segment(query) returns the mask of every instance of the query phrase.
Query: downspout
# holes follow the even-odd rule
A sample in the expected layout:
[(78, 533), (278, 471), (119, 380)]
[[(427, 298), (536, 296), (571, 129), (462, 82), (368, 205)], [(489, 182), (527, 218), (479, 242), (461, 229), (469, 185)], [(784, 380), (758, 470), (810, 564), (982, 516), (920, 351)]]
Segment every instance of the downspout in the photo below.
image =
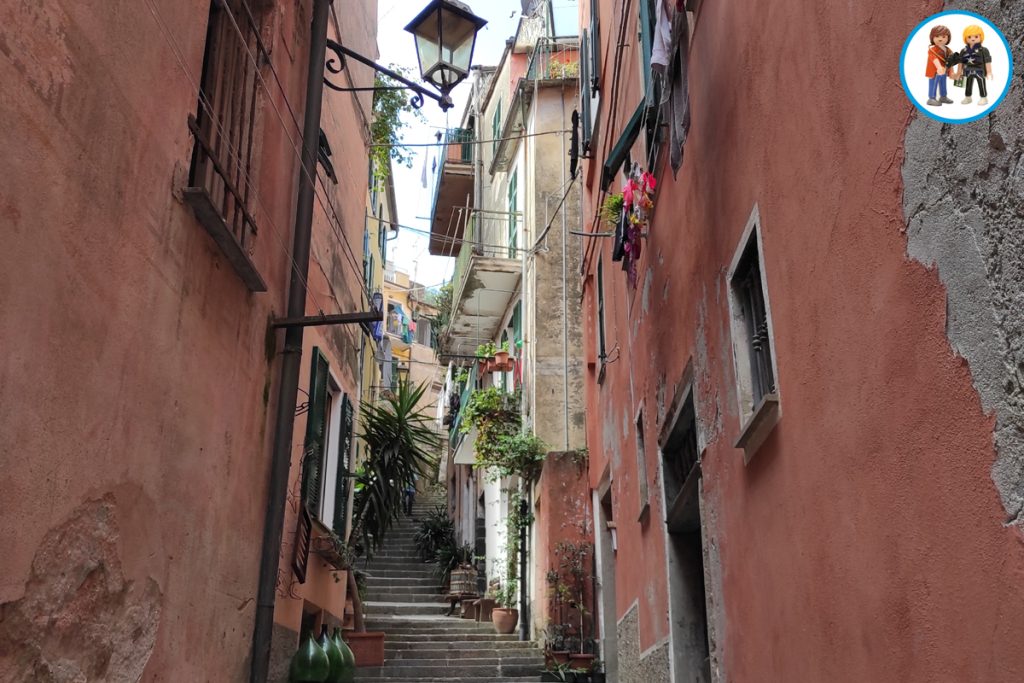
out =
[[(266, 683), (269, 673), (273, 621), (293, 435), (294, 419), (303, 341), (303, 326), (286, 327), (280, 378), (261, 555), (250, 673), (250, 683)], [(299, 317), (305, 315), (313, 209), (323, 87), (323, 73), (326, 49), (328, 12), (332, 0), (314, 0), (311, 27), (303, 132), (302, 169), (299, 174), (292, 256), (294, 263), (289, 284), (287, 317)]]
[[(568, 399), (569, 395), (568, 384), (569, 379), (568, 344), (567, 299), (567, 228), (566, 207), (560, 207), (562, 227), (562, 289), (563, 363), (564, 450), (569, 451), (569, 412)], [(561, 178), (563, 188), (566, 183), (566, 161), (565, 132), (561, 136)], [(561, 89), (561, 129), (565, 131), (565, 88), (564, 79)]]

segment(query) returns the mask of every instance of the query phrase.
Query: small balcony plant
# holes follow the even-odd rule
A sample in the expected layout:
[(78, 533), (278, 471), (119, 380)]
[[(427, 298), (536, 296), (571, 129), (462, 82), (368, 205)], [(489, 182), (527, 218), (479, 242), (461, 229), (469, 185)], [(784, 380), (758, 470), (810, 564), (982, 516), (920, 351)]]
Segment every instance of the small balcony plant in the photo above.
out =
[(495, 362), (494, 358), (496, 350), (496, 345), (492, 342), (487, 342), (478, 346), (475, 354), (480, 365), (480, 373), (493, 371)]
[(501, 344), (495, 351), (494, 355), (495, 361), (495, 369), (499, 371), (510, 371), (512, 368), (513, 359), (510, 358), (509, 340), (504, 340)]

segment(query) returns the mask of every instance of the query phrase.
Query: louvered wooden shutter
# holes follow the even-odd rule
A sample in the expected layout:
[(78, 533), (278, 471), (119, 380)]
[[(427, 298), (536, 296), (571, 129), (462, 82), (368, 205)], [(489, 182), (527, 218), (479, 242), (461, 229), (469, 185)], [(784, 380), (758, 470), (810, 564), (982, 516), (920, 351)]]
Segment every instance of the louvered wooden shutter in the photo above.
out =
[(344, 538), (347, 512), (348, 487), (350, 467), (350, 456), (353, 438), (354, 414), (354, 408), (347, 394), (343, 398), (341, 417), (341, 429), (337, 457), (337, 471), (334, 509), (333, 530), (340, 538)]
[(302, 498), (307, 509), (316, 517), (319, 513), (320, 499), (323, 481), (324, 449), (327, 431), (327, 416), (326, 412), (329, 369), (329, 363), (317, 346), (313, 348), (309, 388), (309, 410), (307, 414), (307, 425), (304, 449), (302, 480)]
[(600, 42), (598, 13), (599, 9), (597, 0), (591, 0), (590, 17), (589, 54), (586, 49), (582, 50), (584, 60), (590, 59), (589, 77), (590, 75), (590, 90), (589, 95), (597, 94), (600, 86), (600, 71), (601, 67), (600, 58)]
[(579, 94), (580, 98), (581, 126), (581, 149), (582, 153), (588, 152), (592, 136), (590, 75), (591, 71), (590, 56), (588, 49), (589, 41), (588, 31), (583, 29), (581, 39), (580, 80)]

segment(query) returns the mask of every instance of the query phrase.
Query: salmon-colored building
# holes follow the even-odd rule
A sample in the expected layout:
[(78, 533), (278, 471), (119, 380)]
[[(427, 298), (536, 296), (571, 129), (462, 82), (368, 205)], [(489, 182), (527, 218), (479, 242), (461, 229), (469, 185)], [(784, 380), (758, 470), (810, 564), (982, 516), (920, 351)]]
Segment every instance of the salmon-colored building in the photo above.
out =
[[(580, 1), (586, 60), (581, 105), (583, 146), (583, 273), (587, 368), (587, 437), (597, 532), (601, 639), (611, 681), (853, 682), (1018, 681), (1024, 674), (1024, 539), (1020, 525), (1024, 493), (1024, 384), (1020, 340), (1024, 334), (1019, 175), (1021, 94), (1018, 88), (987, 120), (953, 127), (917, 115), (901, 89), (896, 65), (907, 34), (929, 14), (960, 3), (687, 1), (677, 2)], [(635, 162), (638, 188), (627, 209), (634, 223), (603, 222), (598, 214), (610, 195), (621, 193)], [(1013, 36), (1024, 30), (1019, 11), (988, 2), (989, 18)], [(655, 177), (653, 193), (643, 192), (644, 171)], [(661, 49), (663, 68), (650, 68)]]
[[(0, 10), (0, 138), (4, 183), (0, 191), (0, 535), (0, 679), (14, 681), (248, 681), (257, 611), (273, 614), (271, 680), (282, 680), (301, 630), (343, 619), (347, 582), (314, 552), (298, 563), (293, 549), (300, 509), (310, 510), (313, 535), (347, 531), (341, 472), (349, 462), (350, 422), (358, 419), (360, 329), (356, 326), (315, 327), (306, 332), (301, 348), (285, 348), (283, 331), (271, 325), (286, 314), (290, 278), (302, 259), (293, 250), (309, 64), (312, 22), (327, 0), (204, 0), (83, 3), (6, 3)], [(309, 315), (366, 311), (368, 306), (359, 254), (365, 227), (371, 93), (328, 93), (323, 98), (321, 162), (317, 167), (308, 276), (299, 281)], [(282, 359), (301, 352), (301, 363), (295, 419), (282, 544), (275, 596), (257, 600)], [(327, 8), (327, 35), (363, 54), (376, 55), (376, 2), (369, 0)], [(373, 71), (352, 62), (341, 77), (343, 85), (372, 86)], [(308, 474), (311, 438), (324, 456)], [(314, 408), (325, 423), (306, 429), (306, 418)]]

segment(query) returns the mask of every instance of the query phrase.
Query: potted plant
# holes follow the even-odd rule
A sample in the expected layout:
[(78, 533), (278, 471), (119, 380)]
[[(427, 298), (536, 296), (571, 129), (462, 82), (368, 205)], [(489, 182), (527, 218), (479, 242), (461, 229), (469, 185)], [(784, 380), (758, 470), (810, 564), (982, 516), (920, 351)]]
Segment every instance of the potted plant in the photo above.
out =
[(606, 674), (604, 670), (604, 662), (601, 660), (594, 660), (591, 665), (591, 683), (606, 683)]
[(517, 594), (517, 580), (513, 578), (507, 578), (504, 584), (500, 586), (496, 592), (495, 598), (499, 606), (492, 609), (492, 618), (497, 634), (510, 634), (514, 632), (518, 622), (519, 612), (515, 607)]
[(544, 653), (546, 665), (550, 668), (553, 664), (568, 664), (570, 652), (567, 647), (565, 634), (567, 627), (563, 624), (549, 624), (545, 630)]
[(623, 212), (624, 202), (624, 196), (620, 193), (618, 194), (609, 194), (606, 198), (600, 210), (600, 218), (607, 224), (614, 228), (618, 225)]
[(494, 367), (494, 359), (496, 348), (494, 342), (487, 342), (478, 346), (475, 354), (480, 365), (480, 373), (493, 371)]
[(501, 343), (500, 347), (495, 350), (494, 354), (496, 370), (500, 371), (507, 371), (511, 370), (512, 366), (510, 358), (509, 343), (507, 340)]
[(563, 682), (572, 680), (571, 666), (567, 663), (556, 662), (548, 665), (546, 669), (541, 676), (541, 681), (558, 682)]

